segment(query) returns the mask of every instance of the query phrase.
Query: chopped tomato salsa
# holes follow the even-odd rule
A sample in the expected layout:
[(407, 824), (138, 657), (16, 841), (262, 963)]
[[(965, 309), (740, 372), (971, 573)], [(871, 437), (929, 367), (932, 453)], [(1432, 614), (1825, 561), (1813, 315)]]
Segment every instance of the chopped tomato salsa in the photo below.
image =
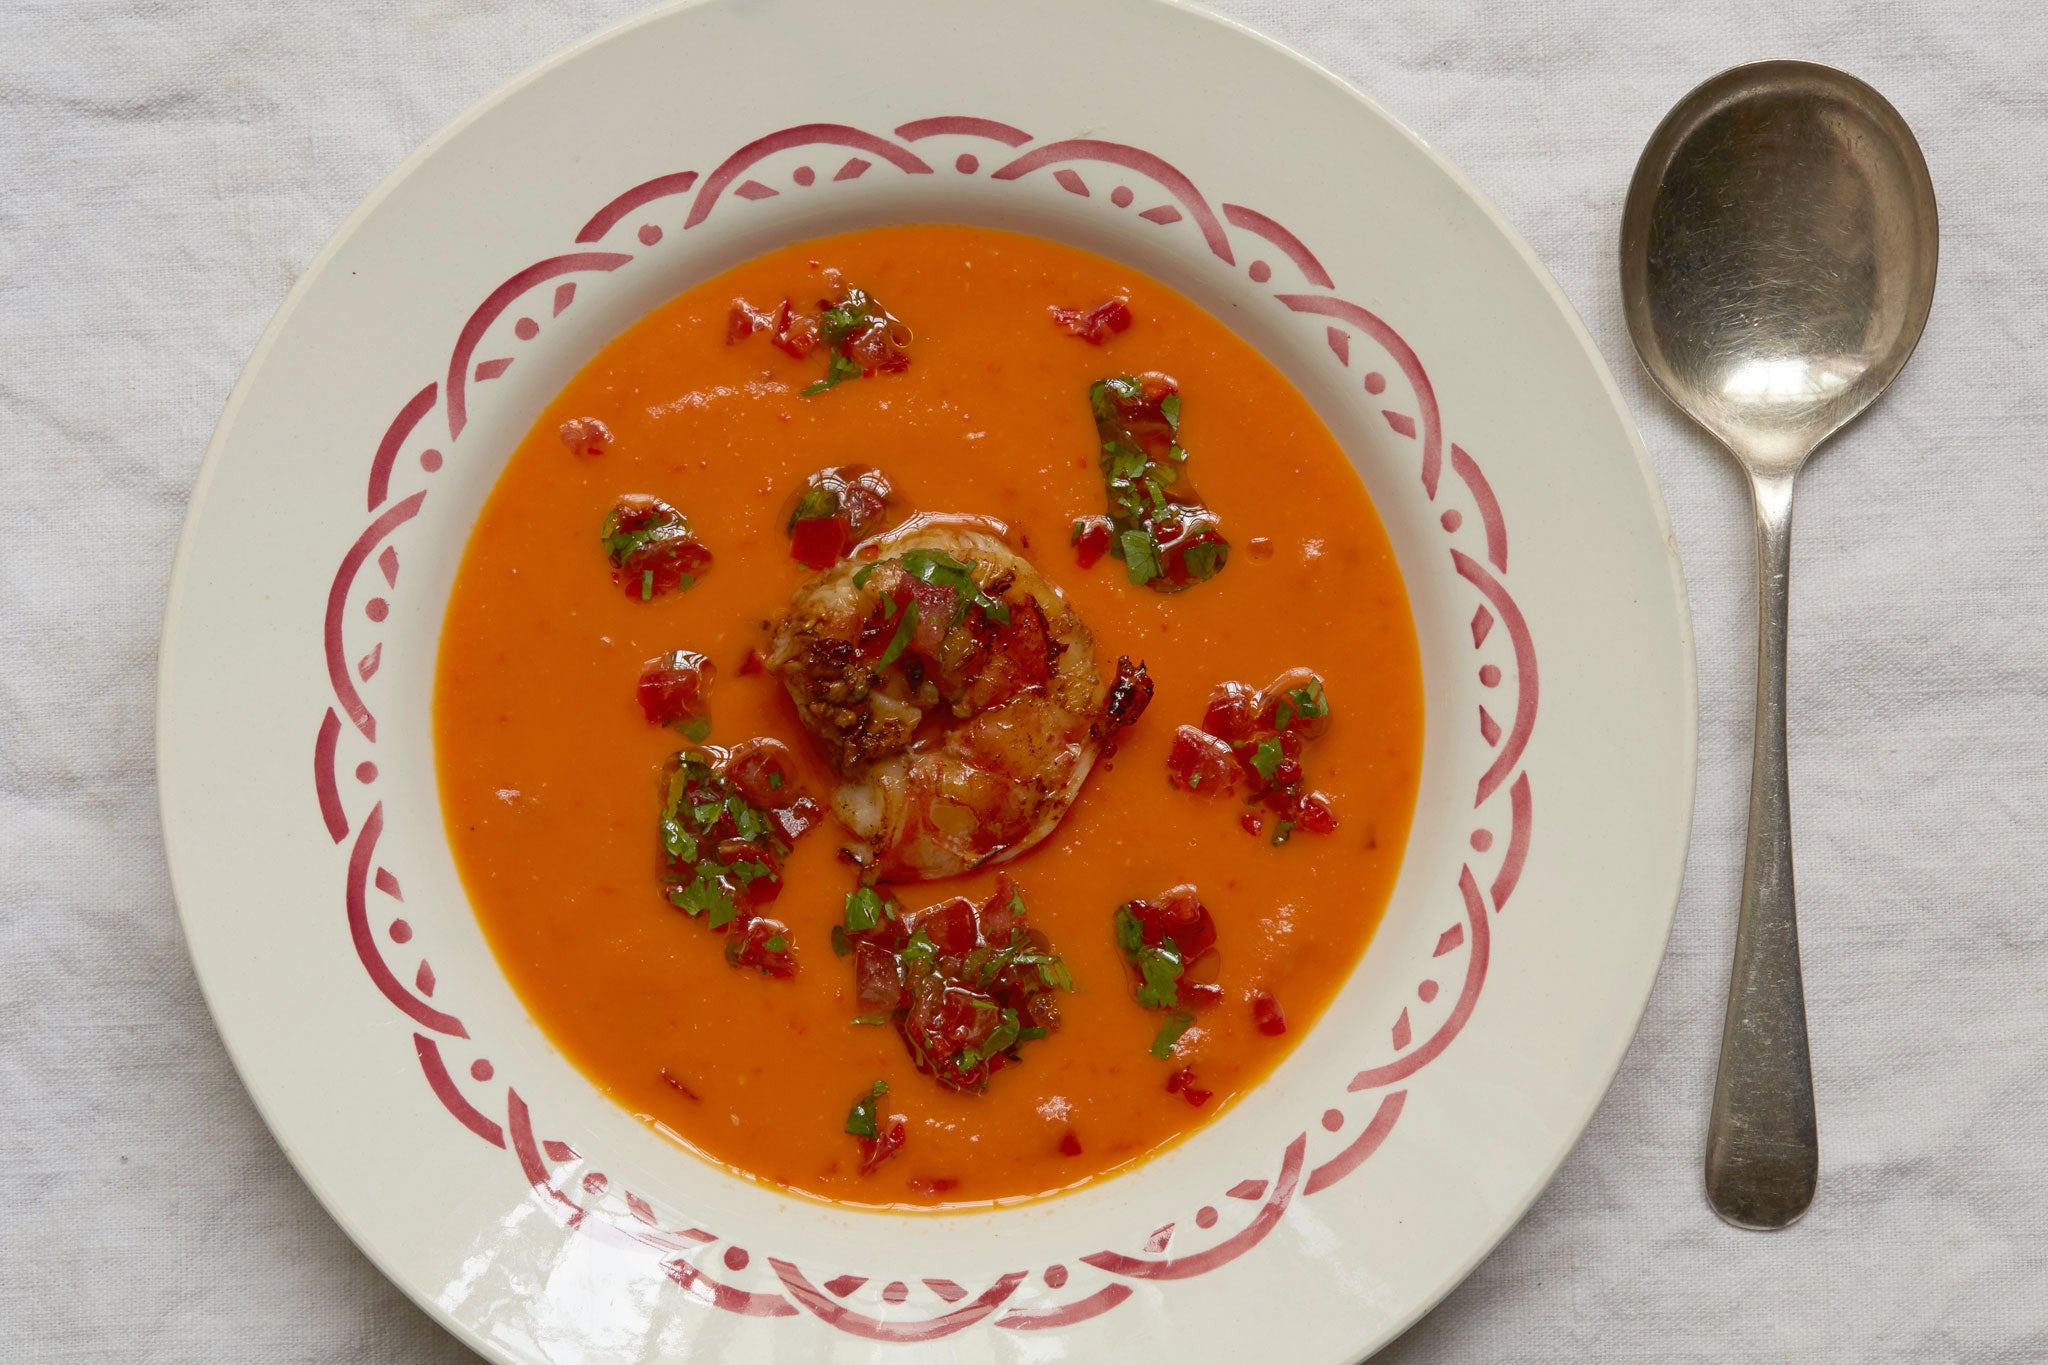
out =
[[(1089, 390), (1099, 441), (1099, 463), (1108, 495), (1110, 531), (1107, 552), (1124, 562), (1130, 583), (1176, 593), (1215, 576), (1227, 564), (1229, 549), (1215, 514), (1199, 499), (1188, 474), (1189, 453), (1178, 442), (1182, 403), (1176, 382), (1164, 374), (1148, 373), (1098, 381)], [(1077, 549), (1084, 533), (1077, 523)]]
[(786, 529), (791, 538), (791, 556), (811, 568), (821, 570), (839, 561), (854, 545), (882, 528), (893, 496), (891, 484), (880, 471), (865, 465), (831, 466), (811, 474), (792, 503)]
[(694, 742), (702, 742), (710, 732), (707, 692), (716, 667), (704, 656), (687, 650), (677, 650), (648, 661), (637, 685), (637, 700), (649, 725), (676, 727)]
[(601, 420), (594, 418), (574, 418), (562, 423), (558, 430), (561, 442), (570, 452), (580, 457), (590, 458), (602, 455), (609, 449), (614, 439), (611, 429)]
[(712, 554), (695, 536), (687, 519), (668, 503), (647, 495), (629, 495), (618, 502), (603, 522), (599, 538), (612, 567), (613, 579), (629, 597), (645, 602), (671, 590), (689, 590), (712, 562)]
[(1273, 994), (1268, 991), (1260, 990), (1253, 993), (1251, 1005), (1255, 1023), (1264, 1036), (1279, 1036), (1286, 1033), (1287, 1028), (1283, 1012)]
[(794, 842), (823, 816), (821, 807), (798, 787), (788, 749), (775, 740), (754, 739), (728, 750), (710, 746), (676, 753), (667, 766), (659, 833), (662, 890), (669, 903), (726, 935), (726, 957), (733, 966), (756, 968), (768, 976), (789, 977), (796, 971), (787, 926), (758, 912), (781, 893), (783, 868)]
[(1070, 974), (1043, 934), (1030, 928), (1022, 895), (1003, 876), (989, 900), (978, 908), (963, 896), (953, 898), (906, 917), (897, 905), (866, 886), (847, 896), (844, 923), (834, 935), (835, 950), (853, 958), (860, 1023), (894, 1023), (917, 1068), (951, 1090), (984, 1090), (995, 1072), (1019, 1060), (1024, 1045), (1058, 1030), (1060, 1019), (1055, 993), (1074, 987)]
[(1105, 516), (1090, 516), (1078, 519), (1073, 524), (1070, 541), (1075, 550), (1077, 563), (1083, 570), (1091, 568), (1109, 551), (1111, 542), (1111, 522)]
[(1055, 323), (1077, 338), (1095, 345), (1102, 345), (1109, 336), (1123, 332), (1131, 326), (1132, 316), (1127, 303), (1122, 298), (1112, 298), (1087, 311), (1053, 306), (1050, 311)]
[[(1307, 788), (1302, 758), (1308, 744), (1327, 732), (1331, 711), (1322, 678), (1311, 670), (1296, 667), (1283, 673), (1262, 690), (1234, 681), (1222, 683), (1211, 695), (1201, 728), (1179, 726), (1167, 760), (1168, 781), (1175, 788), (1210, 796), (1230, 792), (1240, 778), (1247, 784), (1247, 803), (1274, 815), (1272, 844), (1286, 844), (1297, 830), (1320, 835), (1333, 833), (1339, 820), (1327, 794)], [(1265, 831), (1265, 813), (1246, 810), (1239, 822), (1255, 836)]]
[(1176, 1043), (1195, 1020), (1190, 1007), (1210, 1004), (1221, 997), (1219, 989), (1197, 989), (1200, 984), (1188, 975), (1196, 967), (1212, 978), (1216, 967), (1217, 932), (1214, 919), (1191, 885), (1173, 888), (1157, 901), (1135, 900), (1118, 907), (1113, 918), (1116, 942), (1127, 966), (1136, 1002), (1142, 1007), (1167, 1013), (1150, 1051), (1162, 1060), (1172, 1055)]

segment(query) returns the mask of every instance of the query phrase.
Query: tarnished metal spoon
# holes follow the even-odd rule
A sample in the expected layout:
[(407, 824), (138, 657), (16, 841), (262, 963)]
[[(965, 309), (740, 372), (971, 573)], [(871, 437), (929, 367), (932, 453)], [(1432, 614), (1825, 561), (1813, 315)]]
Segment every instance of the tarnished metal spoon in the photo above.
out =
[(1728, 70), (1689, 93), (1660, 124), (1639, 161), (1626, 201), (1620, 251), (1623, 308), (1644, 367), (1669, 398), (1724, 445), (1751, 478), (1760, 587), (1756, 716), (1746, 863), (1733, 969), (1704, 1167), (1708, 1199), (1721, 1218), (1743, 1228), (1775, 1229), (1794, 1223), (1812, 1201), (1819, 1162), (1796, 925), (1786, 752), (1785, 684), (1792, 497), (1796, 474), (1816, 447), (1872, 403), (1902, 369), (1922, 332), (1934, 290), (1938, 237), (1935, 197), (1920, 149), (1900, 114), (1868, 85), (1830, 67), (1777, 60)]

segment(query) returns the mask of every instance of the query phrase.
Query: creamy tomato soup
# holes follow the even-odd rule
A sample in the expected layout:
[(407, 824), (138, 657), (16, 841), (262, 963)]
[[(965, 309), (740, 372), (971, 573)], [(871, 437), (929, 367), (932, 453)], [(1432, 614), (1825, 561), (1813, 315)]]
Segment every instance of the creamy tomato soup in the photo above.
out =
[(1395, 879), (1416, 798), (1423, 730), (1419, 658), (1403, 580), (1362, 482), (1303, 397), (1224, 323), (1130, 267), (1047, 241), (974, 227), (871, 229), (758, 257), (661, 306), (610, 344), (555, 399), (509, 462), (466, 548), (442, 636), (434, 716), (445, 819), (474, 909), (511, 983), (550, 1038), (607, 1094), (701, 1156), (770, 1185), (857, 1206), (966, 1206), (1056, 1193), (1132, 1165), (1208, 1122), (1261, 1080), (1311, 1028), (1368, 944)]

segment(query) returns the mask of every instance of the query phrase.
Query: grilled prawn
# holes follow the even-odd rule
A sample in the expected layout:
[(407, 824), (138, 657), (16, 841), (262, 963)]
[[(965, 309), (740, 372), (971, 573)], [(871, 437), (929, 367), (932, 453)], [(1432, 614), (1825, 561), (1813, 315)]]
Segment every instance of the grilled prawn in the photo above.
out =
[(1118, 729), (1135, 721), (1152, 691), (1142, 665), (1121, 659), (1114, 684), (1106, 686), (1097, 671), (1091, 634), (1055, 586), (993, 533), (929, 521), (877, 538), (800, 588), (773, 631), (766, 663), (782, 680), (804, 724), (842, 780), (832, 799), (836, 813), (860, 843), (853, 850), (869, 882), (933, 879), (1013, 857), (1048, 836), (1077, 796), (1096, 758)]

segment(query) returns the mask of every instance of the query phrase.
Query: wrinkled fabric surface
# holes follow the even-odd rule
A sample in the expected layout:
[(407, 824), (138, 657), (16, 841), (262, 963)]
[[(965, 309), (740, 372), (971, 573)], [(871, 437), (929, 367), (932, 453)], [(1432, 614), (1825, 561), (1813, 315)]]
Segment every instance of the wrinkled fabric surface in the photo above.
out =
[[(1946, 6), (1873, 0), (1812, 7), (1765, 3), (1221, 0), (1221, 7), (1305, 51), (1373, 94), (1454, 160), (1526, 236), (1582, 313), (1641, 423), (1682, 549), (1698, 637), (1701, 726), (1697, 818), (1675, 934), (1642, 1031), (1584, 1140), (1530, 1214), (1462, 1287), (1386, 1354), (1386, 1360), (2048, 1360), (2048, 1000), (2042, 891), (2048, 773), (2048, 636), (2039, 617), (2048, 503), (2048, 400), (2043, 397), (2048, 15), (2036, 0)], [(158, 834), (152, 772), (155, 647), (170, 555), (198, 460), (234, 378), (290, 284), (357, 201), (437, 127), (524, 67), (632, 9), (627, 0), (217, 0), (0, 0), (0, 1165), (11, 1185), (0, 1223), (0, 1357), (30, 1361), (460, 1361), (468, 1353), (379, 1276), (293, 1174), (239, 1086), (200, 999), (176, 926)], [(1812, 466), (1800, 486), (1792, 615), (1791, 738), (1802, 926), (1823, 1139), (1822, 1192), (1805, 1223), (1776, 1237), (1725, 1229), (1704, 1206), (1698, 1173), (1741, 870), (1753, 668), (1750, 509), (1733, 467), (1664, 405), (1635, 367), (1618, 307), (1614, 251), (1622, 195), (1640, 147), (1665, 109), (1696, 81), (1733, 63), (1783, 54), (1832, 61), (1872, 79), (1918, 129), (1942, 204), (1941, 290), (1919, 356), (1889, 397)]]

